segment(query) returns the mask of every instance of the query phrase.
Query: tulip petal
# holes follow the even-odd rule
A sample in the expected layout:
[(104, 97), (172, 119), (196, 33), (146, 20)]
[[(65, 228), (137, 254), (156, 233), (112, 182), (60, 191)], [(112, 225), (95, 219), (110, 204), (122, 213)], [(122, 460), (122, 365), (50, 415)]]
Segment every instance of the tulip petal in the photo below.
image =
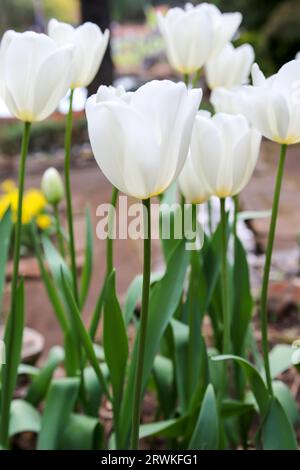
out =
[(18, 35), (16, 35), (10, 43), (6, 51), (5, 58), (5, 66), (4, 73), (5, 75), (6, 91), (8, 98), (6, 99), (8, 107), (12, 106), (12, 112), (20, 119), (26, 121), (32, 121), (36, 119), (33, 111), (33, 107), (37, 72), (41, 63), (45, 57), (55, 51), (55, 43), (45, 35), (28, 32)]
[(72, 57), (72, 46), (58, 49), (47, 57), (39, 67), (36, 78), (33, 108), (36, 116), (36, 120), (43, 120), (52, 114), (57, 107), (59, 102), (66, 94), (70, 86), (70, 73)]
[(202, 95), (201, 90), (193, 90), (188, 93), (184, 83), (173, 84), (175, 83), (167, 81), (153, 81), (141, 87), (133, 96), (130, 104), (137, 109), (140, 114), (145, 116), (151, 127), (154, 122), (156, 142), (160, 149), (160, 162), (157, 175), (158, 185), (157, 190), (160, 191), (162, 187), (166, 187), (181, 171), (187, 156), (193, 121), (200, 103)]
[(90, 98), (86, 107), (87, 114), (89, 135), (95, 157), (100, 168), (113, 185), (125, 193), (141, 199), (147, 198), (154, 195), (158, 168), (156, 158), (158, 151), (155, 142), (153, 131), (147, 124), (142, 115), (124, 103), (114, 102), (107, 102), (96, 104)]
[(196, 117), (191, 140), (191, 155), (195, 169), (199, 175), (204, 174), (208, 189), (213, 193), (216, 186), (219, 169), (223, 151), (221, 138), (220, 134), (213, 121), (209, 118), (208, 118), (200, 112)]

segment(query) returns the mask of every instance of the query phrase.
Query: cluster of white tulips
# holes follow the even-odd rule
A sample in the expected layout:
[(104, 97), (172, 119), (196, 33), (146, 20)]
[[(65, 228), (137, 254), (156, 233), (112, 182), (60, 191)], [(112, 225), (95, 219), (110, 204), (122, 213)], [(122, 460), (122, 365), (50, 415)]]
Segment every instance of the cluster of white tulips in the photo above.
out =
[[(141, 200), (145, 209), (145, 226), (151, 227), (151, 197), (163, 197), (170, 186), (176, 183), (183, 203), (191, 204), (195, 221), (198, 206), (216, 195), (220, 201), (220, 225), (214, 234), (207, 234), (202, 252), (187, 254), (181, 241), (168, 244), (165, 275), (153, 283), (151, 275), (151, 231), (145, 229), (143, 283), (134, 283), (129, 299), (141, 300), (141, 312), (133, 351), (129, 357), (126, 327), (133, 316), (128, 307), (124, 316), (115, 294), (112, 239), (108, 239), (106, 275), (88, 332), (84, 326), (80, 315), (87, 295), (90, 280), (91, 244), (87, 244), (87, 257), (80, 284), (77, 271), (70, 177), (72, 118), (72, 104), (74, 89), (88, 86), (96, 75), (108, 45), (109, 35), (90, 22), (76, 28), (52, 19), (47, 34), (5, 32), (0, 49), (0, 93), (12, 115), (25, 123), (20, 163), (18, 217), (15, 228), (11, 305), (6, 330), (7, 363), (2, 366), (0, 445), (8, 448), (10, 411), (17, 375), (23, 326), (23, 284), (19, 277), (22, 204), (31, 124), (49, 117), (70, 89), (70, 106), (66, 123), (64, 188), (56, 171), (52, 168), (43, 176), (42, 187), (48, 201), (55, 209), (65, 194), (67, 206), (68, 237), (59, 236), (60, 254), (56, 253), (51, 241), (42, 240), (43, 251), (33, 226), (37, 258), (50, 300), (64, 333), (66, 376), (78, 378), (78, 402), (87, 415), (89, 395), (84, 389), (86, 361), (91, 363), (102, 394), (112, 403), (114, 418), (110, 444), (118, 448), (138, 448), (139, 437), (160, 434), (178, 439), (177, 444), (193, 449), (229, 447), (224, 415), (238, 417), (244, 413), (259, 412), (263, 423), (263, 448), (271, 446), (267, 430), (272, 422), (284, 429), (285, 445), (278, 439), (277, 446), (296, 447), (292, 427), (282, 405), (276, 398), (270, 368), (267, 331), (267, 295), (272, 252), (287, 145), (300, 143), (300, 60), (290, 62), (267, 80), (254, 61), (254, 50), (248, 43), (236, 48), (231, 44), (243, 19), (240, 13), (222, 13), (214, 5), (203, 3), (196, 6), (188, 4), (183, 8), (171, 8), (164, 17), (158, 13), (158, 25), (165, 42), (167, 56), (171, 66), (182, 76), (183, 82), (151, 81), (132, 93), (120, 88), (102, 86), (87, 100), (86, 112), (90, 142), (97, 164), (112, 185), (112, 205), (116, 205), (119, 191)], [(245, 358), (245, 345), (252, 307), (247, 266), (235, 225), (229, 225), (225, 198), (235, 197), (237, 218), (237, 196), (250, 180), (258, 159), (262, 136), (281, 144), (260, 306), (264, 371), (262, 375)], [(146, 386), (153, 371), (161, 404), (160, 411), (165, 419), (154, 428), (140, 427), (141, 409)], [(210, 359), (201, 331), (202, 318), (207, 312), (211, 316), (217, 350), (224, 355)], [(103, 344), (105, 364), (109, 373), (105, 374), (94, 352), (93, 344), (102, 312), (104, 316)], [(229, 412), (230, 378), (225, 364), (229, 358), (237, 362), (245, 375), (236, 374), (236, 399)], [(203, 71), (210, 91), (215, 114), (201, 110), (202, 90), (196, 87)], [(232, 228), (235, 242), (235, 260), (231, 271), (226, 250)], [(42, 422), (37, 448), (47, 448), (46, 423)], [(253, 403), (246, 403), (245, 376), (253, 387)], [(212, 369), (219, 360), (224, 362), (217, 384), (214, 380)], [(248, 317), (241, 331), (233, 325), (237, 315)], [(51, 415), (46, 395), (46, 418)], [(248, 85), (251, 68), (253, 85)], [(239, 298), (239, 288), (246, 290)]]

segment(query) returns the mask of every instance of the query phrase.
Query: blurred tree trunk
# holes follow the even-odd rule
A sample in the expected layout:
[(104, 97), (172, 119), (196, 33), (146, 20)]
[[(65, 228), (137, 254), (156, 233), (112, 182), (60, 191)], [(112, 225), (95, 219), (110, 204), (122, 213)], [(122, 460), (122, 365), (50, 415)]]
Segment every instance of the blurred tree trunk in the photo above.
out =
[[(102, 32), (106, 29), (110, 27), (110, 21), (109, 0), (80, 0), (82, 17), (82, 22), (90, 21), (96, 24), (101, 28)], [(112, 61), (110, 43), (109, 46), (104, 57), (102, 64), (93, 82), (89, 87), (89, 94), (95, 93), (101, 84), (107, 85), (111, 85), (113, 81), (113, 65)]]

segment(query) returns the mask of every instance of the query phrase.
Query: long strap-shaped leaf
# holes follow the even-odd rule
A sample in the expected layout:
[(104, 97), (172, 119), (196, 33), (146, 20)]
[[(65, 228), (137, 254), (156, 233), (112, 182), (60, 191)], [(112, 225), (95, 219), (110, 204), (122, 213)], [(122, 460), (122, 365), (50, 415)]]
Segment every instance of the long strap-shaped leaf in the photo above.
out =
[[(182, 292), (184, 281), (189, 260), (189, 252), (185, 250), (185, 240), (179, 241), (169, 259), (165, 275), (154, 287), (150, 295), (149, 318), (146, 342), (145, 357), (143, 380), (143, 386), (145, 387), (150, 375), (155, 356), (159, 350), (160, 342), (163, 335), (178, 305)], [(137, 338), (136, 338), (128, 374), (128, 379), (121, 410), (121, 422), (122, 436), (123, 440), (122, 445), (126, 445), (130, 429), (132, 412), (134, 379), (137, 356)]]
[(50, 351), (46, 362), (40, 370), (38, 375), (33, 378), (31, 384), (28, 389), (26, 397), (26, 401), (36, 406), (43, 400), (47, 393), (53, 374), (59, 363), (63, 362), (64, 358), (64, 351), (62, 347), (58, 346), (54, 346)]
[(126, 329), (123, 315), (115, 291), (115, 272), (113, 271), (109, 277), (107, 282), (104, 309), (104, 317), (103, 338), (105, 357), (108, 366), (113, 392), (113, 405), (116, 437), (118, 442), (119, 430), (119, 413), (123, 392), (124, 382), (128, 356), (128, 343)]
[(198, 450), (217, 450), (219, 442), (219, 420), (217, 408), (217, 404), (213, 386), (209, 384), (205, 393), (201, 407), (199, 417), (197, 422), (189, 445), (189, 449)]
[(24, 282), (22, 278), (17, 290), (17, 297), (15, 306), (16, 310), (15, 315), (15, 324), (13, 329), (11, 312), (8, 318), (5, 330), (4, 340), (5, 346), (6, 363), (2, 365), (1, 372), (1, 420), (0, 424), (2, 433), (4, 433), (4, 429), (8, 428), (10, 408), (10, 406), (16, 384), (18, 369), (21, 359), (22, 342), (23, 338), (24, 322)]
[(44, 262), (41, 248), (40, 247), (38, 237), (36, 232), (36, 228), (32, 222), (31, 228), (31, 232), (33, 237), (35, 252), (39, 266), (40, 272), (48, 294), (49, 299), (53, 307), (54, 312), (61, 327), (65, 334), (67, 334), (69, 327), (61, 300), (57, 291), (57, 287), (49, 274)]
[(82, 273), (80, 291), (80, 301), (81, 307), (83, 307), (89, 290), (92, 273), (93, 265), (93, 231), (90, 211), (88, 207), (86, 210), (86, 235), (85, 258)]
[(298, 445), (293, 428), (287, 415), (277, 398), (273, 398), (262, 428), (262, 442), (264, 450), (298, 450)]
[(61, 437), (65, 429), (66, 424), (73, 410), (78, 394), (80, 382), (78, 378), (71, 377), (53, 381), (49, 390), (47, 397), (41, 425), (41, 430), (38, 438), (37, 449), (40, 450), (53, 450), (58, 449)]
[(270, 397), (265, 383), (261, 375), (257, 370), (250, 362), (243, 358), (237, 356), (231, 355), (221, 355), (210, 358), (214, 361), (223, 361), (232, 360), (238, 363), (244, 370), (248, 380), (252, 388), (252, 390), (260, 410), (262, 416), (265, 416), (269, 408), (270, 404)]
[(3, 217), (0, 222), (0, 310), (1, 312), (3, 292), (5, 281), (6, 267), (10, 242), (11, 231), (12, 229), (12, 224), (11, 209), (8, 209)]
[(77, 329), (78, 336), (80, 337), (81, 341), (86, 353), (86, 355), (94, 369), (97, 376), (100, 384), (108, 398), (111, 400), (111, 397), (107, 385), (96, 356), (92, 342), (83, 322), (82, 318), (77, 306), (69, 285), (65, 278), (63, 270), (61, 272), (61, 278), (62, 284), (69, 307), (70, 311), (73, 316), (74, 325)]

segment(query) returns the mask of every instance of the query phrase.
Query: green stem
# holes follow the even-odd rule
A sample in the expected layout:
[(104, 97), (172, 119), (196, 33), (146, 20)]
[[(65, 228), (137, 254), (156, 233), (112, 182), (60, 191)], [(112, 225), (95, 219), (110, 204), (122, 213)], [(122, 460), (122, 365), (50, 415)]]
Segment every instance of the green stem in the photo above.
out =
[(106, 257), (107, 255), (106, 263), (106, 276), (108, 276), (111, 272), (113, 268), (113, 242), (114, 222), (115, 209), (117, 201), (118, 195), (118, 189), (114, 187), (112, 193), (110, 210), (108, 218), (108, 235), (106, 245)]
[(189, 85), (190, 78), (188, 73), (184, 73), (186, 74), (183, 74), (183, 80), (186, 86), (188, 87)]
[(208, 226), (209, 232), (211, 236), (213, 232), (212, 221), (212, 208), (211, 199), (208, 199), (207, 203), (206, 204), (207, 208)]
[(65, 254), (64, 237), (63, 237), (61, 224), (59, 212), (58, 204), (54, 204), (53, 206), (53, 210), (55, 219), (56, 227), (56, 232), (59, 250), (62, 257), (65, 259)]
[(201, 68), (199, 69), (195, 72), (194, 77), (192, 83), (192, 88), (196, 88), (197, 85), (200, 78), (201, 72)]
[(74, 90), (71, 90), (70, 95), (69, 109), (66, 122), (65, 139), (65, 189), (66, 193), (67, 215), (69, 235), (69, 248), (70, 254), (71, 268), (73, 283), (73, 291), (75, 300), (78, 306), (79, 302), (78, 286), (77, 277), (76, 258), (75, 245), (74, 232), (72, 203), (71, 192), (70, 171), (71, 149), (72, 130), (73, 116), (72, 106), (73, 102)]
[(89, 332), (90, 336), (94, 341), (98, 326), (101, 316), (103, 306), (105, 289), (106, 281), (113, 268), (113, 239), (112, 235), (114, 230), (114, 221), (115, 209), (117, 202), (119, 190), (114, 187), (112, 191), (110, 211), (108, 217), (108, 235), (106, 243), (106, 271), (104, 281), (97, 302), (91, 322)]
[(132, 426), (131, 449), (135, 450), (138, 449), (139, 437), (139, 430), (142, 401), (143, 391), (143, 374), (146, 340), (148, 317), (150, 284), (151, 262), (151, 203), (150, 199), (142, 200), (144, 209), (144, 255), (143, 278), (142, 299), (141, 316), (139, 333), (138, 346), (137, 367), (136, 367), (134, 392)]
[[(197, 275), (197, 271), (198, 253), (196, 249), (191, 251), (190, 262), (191, 267), (189, 283), (189, 297), (188, 310), (189, 332), (188, 355), (188, 397), (192, 397), (192, 395), (194, 388), (194, 377), (195, 375), (194, 370), (195, 366), (194, 355), (195, 347), (199, 333), (197, 326), (197, 318), (196, 316), (200, 314), (195, 308), (195, 304), (193, 301), (194, 288), (193, 284), (195, 281)], [(192, 203), (192, 229), (196, 234), (197, 220), (197, 205)], [(193, 242), (196, 242), (196, 237), (195, 235)]]
[(239, 199), (238, 195), (234, 195), (236, 196), (233, 196), (234, 207), (234, 211), (233, 228), (233, 232), (234, 240), (237, 236), (237, 218), (239, 210)]
[(281, 145), (280, 155), (276, 179), (273, 201), (272, 212), (268, 238), (265, 263), (262, 284), (260, 307), (260, 315), (262, 339), (262, 344), (264, 363), (267, 384), (269, 392), (273, 397), (273, 391), (269, 360), (268, 345), (268, 330), (267, 307), (267, 302), (268, 288), (272, 256), (275, 234), (279, 203), (282, 181), (283, 177), (287, 146), (285, 145)]
[(230, 353), (230, 311), (229, 304), (228, 281), (227, 251), (227, 218), (225, 206), (226, 198), (220, 198), (221, 224), (222, 239), (221, 268), (222, 297), (223, 317), (223, 354), (227, 354)]
[(182, 218), (182, 236), (184, 239), (185, 235), (185, 204), (186, 202), (185, 197), (181, 192), (180, 197), (180, 203)]
[(10, 381), (10, 373), (13, 377), (15, 371), (11, 370), (13, 362), (13, 356), (14, 336), (18, 322), (17, 317), (18, 313), (16, 308), (17, 292), (19, 272), (20, 253), (22, 230), (22, 216), (25, 176), (26, 164), (30, 135), (31, 123), (25, 122), (24, 126), (22, 142), (21, 155), (19, 170), (17, 219), (15, 227), (15, 232), (13, 258), (13, 269), (11, 289), (10, 320), (11, 323), (10, 328), (11, 333), (6, 343), (6, 356), (7, 360), (6, 364), (2, 366), (2, 380), (1, 403), (0, 438), (0, 444), (4, 447), (8, 447), (8, 443), (9, 439), (8, 435), (9, 425), (10, 405), (11, 403), (13, 390), (11, 390)]

